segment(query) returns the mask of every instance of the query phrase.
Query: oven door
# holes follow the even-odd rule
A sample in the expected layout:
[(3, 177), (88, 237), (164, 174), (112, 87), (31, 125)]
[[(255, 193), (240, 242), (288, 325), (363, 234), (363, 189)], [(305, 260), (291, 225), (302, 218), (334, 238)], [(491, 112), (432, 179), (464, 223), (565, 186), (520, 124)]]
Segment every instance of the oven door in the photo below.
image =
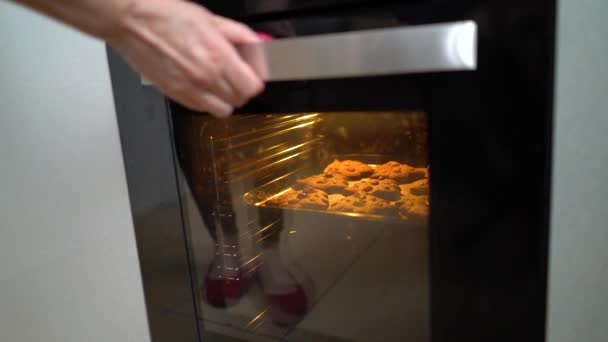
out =
[(547, 93), (529, 94), (529, 89), (543, 90), (550, 78), (540, 64), (531, 80), (538, 85), (521, 85), (531, 77), (499, 56), (494, 35), (484, 44), (474, 20), (284, 39), (240, 49), (248, 60), (264, 69), (269, 82), (266, 91), (228, 120), (221, 121), (170, 103), (178, 158), (183, 174), (183, 193), (191, 194), (184, 203), (201, 332), (240, 340), (331, 341), (542, 341), (544, 334), (546, 205), (549, 115)]

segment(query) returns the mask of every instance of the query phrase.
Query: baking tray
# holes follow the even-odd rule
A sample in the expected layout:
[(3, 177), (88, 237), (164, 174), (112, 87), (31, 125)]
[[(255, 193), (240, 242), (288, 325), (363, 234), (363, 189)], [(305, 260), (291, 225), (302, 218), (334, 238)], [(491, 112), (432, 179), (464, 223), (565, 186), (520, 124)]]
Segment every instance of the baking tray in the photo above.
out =
[[(278, 215), (287, 216), (298, 222), (308, 222), (315, 224), (323, 222), (335, 224), (349, 224), (354, 222), (359, 223), (368, 222), (374, 225), (381, 224), (416, 225), (416, 226), (428, 224), (428, 218), (423, 220), (407, 219), (403, 219), (397, 215), (392, 216), (365, 214), (332, 211), (272, 206), (265, 204), (270, 200), (277, 197), (290, 190), (296, 179), (308, 177), (308, 176), (322, 173), (325, 167), (335, 159), (342, 160), (356, 160), (367, 164), (374, 168), (389, 161), (395, 161), (404, 162), (398, 158), (384, 155), (370, 154), (363, 155), (359, 154), (351, 154), (347, 155), (338, 155), (317, 164), (319, 166), (300, 171), (297, 175), (293, 174), (285, 175), (277, 178), (244, 194), (243, 197), (244, 202), (253, 210), (260, 212), (260, 216), (267, 217), (278, 217)], [(342, 195), (330, 195), (330, 204), (335, 200), (339, 199)], [(359, 181), (350, 181), (351, 184)]]

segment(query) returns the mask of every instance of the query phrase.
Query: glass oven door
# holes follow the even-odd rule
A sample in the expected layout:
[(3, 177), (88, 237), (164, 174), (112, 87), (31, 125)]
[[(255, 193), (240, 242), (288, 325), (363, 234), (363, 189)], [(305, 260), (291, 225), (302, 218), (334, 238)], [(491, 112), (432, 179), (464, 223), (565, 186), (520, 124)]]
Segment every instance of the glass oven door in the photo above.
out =
[(429, 102), (432, 79), (441, 73), (470, 73), (476, 69), (476, 25), (472, 21), (443, 24), (396, 28), (281, 40), (264, 45), (242, 47), (242, 52), (251, 63), (263, 62), (270, 83), (266, 92), (228, 120), (219, 120), (172, 105), (177, 153), (190, 197), (185, 202), (202, 333), (247, 340), (290, 341), (431, 341), (431, 229), (428, 222), (432, 211), (432, 164), (429, 158)]
[(180, 140), (182, 163), (193, 196), (186, 202), (200, 301), (200, 313), (204, 329), (245, 340), (332, 341), (397, 341), (401, 340), (430, 341), (430, 319), (429, 172), (426, 113), (412, 110), (377, 110), (373, 111), (271, 113), (237, 116), (225, 121), (202, 116), (179, 114), (175, 121)]

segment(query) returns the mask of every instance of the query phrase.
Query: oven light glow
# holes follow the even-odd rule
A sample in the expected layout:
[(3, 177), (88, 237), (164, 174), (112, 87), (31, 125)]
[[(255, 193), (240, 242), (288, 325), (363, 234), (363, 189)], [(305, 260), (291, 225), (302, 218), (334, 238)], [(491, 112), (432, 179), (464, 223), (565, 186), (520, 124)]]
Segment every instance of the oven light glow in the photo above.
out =
[(316, 117), (320, 114), (318, 113), (312, 113), (314, 114), (309, 114), (301, 115), (298, 120), (305, 120), (311, 118)]
[(248, 265), (249, 264), (253, 262), (261, 256), (261, 253), (257, 255), (249, 259), (249, 260), (242, 264), (243, 267)]
[(262, 318), (262, 316), (266, 313), (267, 309), (266, 309), (262, 311), (254, 317), (247, 323), (245, 327), (247, 328), (248, 327), (255, 323)]

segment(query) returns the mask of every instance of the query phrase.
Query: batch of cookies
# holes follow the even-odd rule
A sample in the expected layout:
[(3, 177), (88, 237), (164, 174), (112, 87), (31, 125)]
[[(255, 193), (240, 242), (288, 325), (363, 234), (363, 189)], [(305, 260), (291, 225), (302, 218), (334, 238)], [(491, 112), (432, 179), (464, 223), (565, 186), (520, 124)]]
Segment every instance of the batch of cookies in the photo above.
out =
[(429, 191), (428, 168), (416, 168), (406, 164), (393, 161), (374, 167), (358, 161), (350, 160), (340, 161), (336, 160), (327, 166), (322, 174), (315, 175), (302, 179), (297, 180), (295, 185), (284, 193), (268, 201), (267, 205), (282, 207), (308, 209), (359, 214), (389, 216), (415, 220), (426, 219), (429, 213)]

